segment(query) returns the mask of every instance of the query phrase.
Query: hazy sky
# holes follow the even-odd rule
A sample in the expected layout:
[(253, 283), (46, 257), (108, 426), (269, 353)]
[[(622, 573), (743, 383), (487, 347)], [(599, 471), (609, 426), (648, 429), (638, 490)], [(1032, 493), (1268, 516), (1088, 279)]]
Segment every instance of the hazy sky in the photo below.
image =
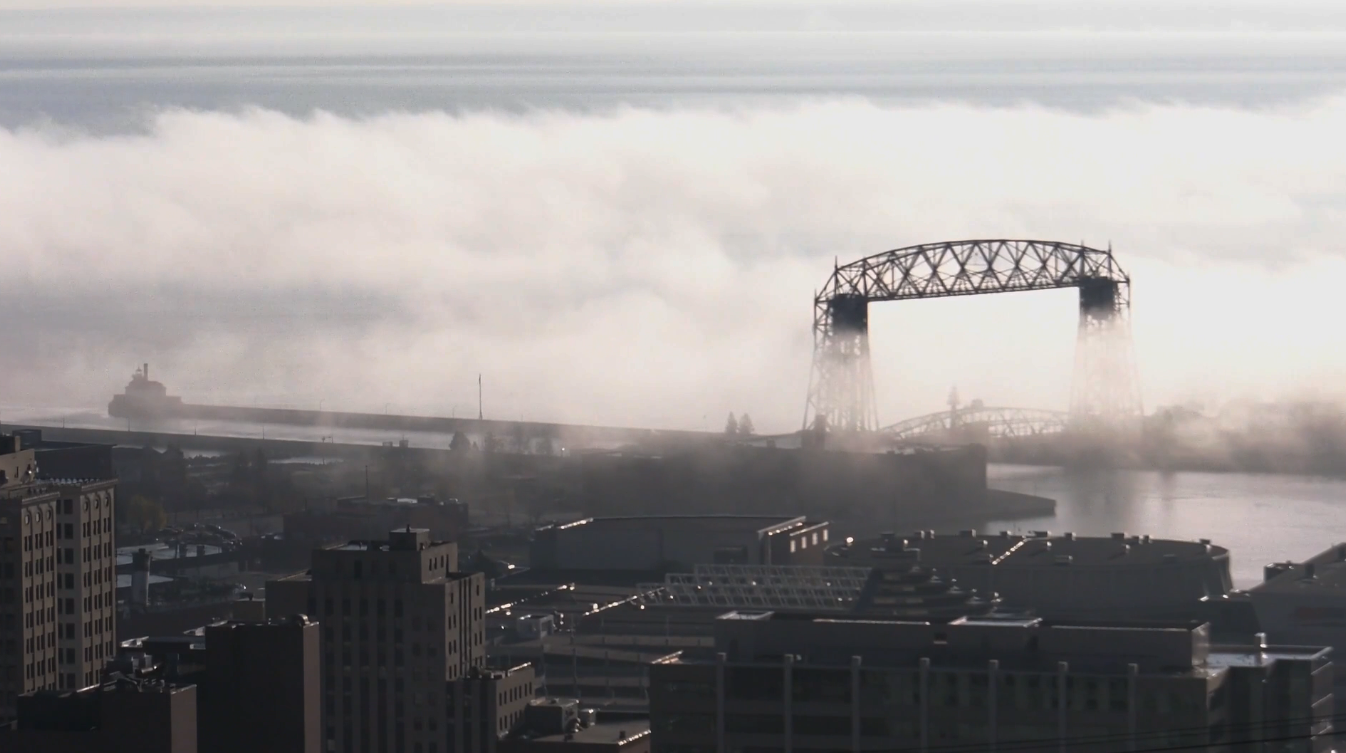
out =
[[(12, 403), (99, 408), (142, 360), (186, 399), (422, 412), (469, 411), (484, 373), (488, 416), (714, 429), (729, 411), (752, 413), (759, 430), (792, 430), (801, 420), (811, 352), (811, 298), (834, 264), (908, 244), (979, 237), (1036, 237), (1113, 247), (1133, 277), (1135, 351), (1147, 403), (1346, 395), (1346, 336), (1340, 332), (1340, 280), (1346, 279), (1346, 94), (1278, 97), (1296, 81), (1330, 91), (1340, 68), (1346, 3), (929, 1), (875, 5), (642, 2), (376, 9), (168, 10), (39, 10), (0, 14), (0, 110), (61, 86), (93, 101), (112, 90), (136, 93), (126, 133), (36, 116), (0, 133), (0, 316), (17, 325), (0, 328), (0, 395)], [(1040, 68), (1043, 92), (1084, 85), (1103, 56), (1151, 50), (1108, 80), (1161, 81), (1175, 69), (1192, 81), (1244, 87), (1256, 105), (1201, 105), (1179, 98), (1123, 99), (1086, 113), (1046, 107), (1029, 97), (1005, 107), (967, 101), (884, 102), (826, 92), (756, 103), (753, 77), (714, 107), (682, 102), (578, 108), (457, 107), (437, 97), (360, 116), (247, 108), (257, 81), (311, 82), (346, 70), (321, 56), (302, 65), (181, 66), (182, 57), (244, 48), (276, 55), (350, 51), (354, 40), (377, 38), (385, 51), (405, 55), (413, 38), (466, 61), (449, 75), (468, 78), (477, 53), (535, 51), (533, 33), (608, 33), (606, 59), (582, 36), (556, 47), (588, 69), (589, 85), (633, 92), (643, 79), (612, 74), (651, 49), (650, 30), (789, 33), (702, 35), (700, 42), (743, 54), (816, 54), (790, 34), (831, 34), (827, 55), (856, 52), (858, 81), (894, 66), (939, 71), (956, 41), (963, 57), (951, 73), (965, 89), (997, 84), (967, 60), (1071, 61)], [(1072, 291), (874, 305), (871, 322), (880, 417), (889, 421), (940, 408), (950, 388), (994, 404), (1067, 407), (1077, 312)], [(846, 30), (1037, 29), (1037, 36), (847, 35)], [(207, 78), (230, 104), (185, 110), (162, 106)], [(411, 64), (375, 81), (382, 94), (429, 74)], [(175, 57), (149, 79), (114, 55)], [(1224, 57), (1179, 56), (1204, 43)], [(659, 86), (694, 85), (658, 69)], [(1261, 56), (1251, 75), (1228, 61)], [(81, 59), (48, 67), (43, 55)], [(902, 55), (863, 58), (889, 45)]]
[[(494, 414), (688, 427), (731, 410), (751, 412), (762, 429), (791, 429), (801, 416), (810, 355), (810, 299), (832, 264), (902, 245), (968, 237), (1035, 237), (1113, 246), (1134, 277), (1136, 351), (1148, 401), (1340, 394), (1346, 362), (1336, 309), (1346, 265), (1346, 151), (1337, 147), (1346, 121), (1346, 99), (1266, 111), (1139, 105), (1092, 117), (1033, 108), (881, 107), (855, 99), (738, 111), (625, 109), (603, 114), (401, 114), (358, 120), (323, 115), (300, 120), (273, 113), (162, 113), (143, 136), (93, 137), (42, 127), (0, 133), (0, 240), (9, 274), (0, 280), (0, 299), (31, 326), (4, 328), (3, 352), (43, 371), (40, 385), (11, 367), (0, 388), (39, 400), (100, 400), (146, 359), (175, 391), (196, 399), (252, 399), (371, 408), (390, 402), (407, 410), (467, 410), (484, 371)], [(940, 407), (951, 385), (988, 403), (1066, 407), (1076, 323), (1072, 291), (875, 305), (872, 326), (881, 415), (890, 420)]]
[(395, 15), (410, 12), (429, 19), (427, 12), (444, 11), (442, 17), (488, 24), (503, 19), (526, 25), (531, 21), (561, 28), (591, 31), (622, 27), (663, 32), (691, 27), (730, 30), (785, 28), (844, 29), (853, 31), (906, 30), (921, 28), (968, 29), (1068, 28), (1082, 26), (1147, 29), (1174, 28), (1293, 28), (1310, 30), (1343, 23), (1342, 4), (1331, 0), (893, 0), (889, 2), (820, 2), (816, 0), (719, 0), (518, 0), (364, 2), (352, 0), (93, 0), (0, 0), (0, 10), (50, 11), (73, 21), (75, 16), (109, 10), (175, 10), (190, 14), (205, 10), (265, 11), (253, 17), (283, 18), (292, 11), (333, 10), (335, 15), (357, 8)]

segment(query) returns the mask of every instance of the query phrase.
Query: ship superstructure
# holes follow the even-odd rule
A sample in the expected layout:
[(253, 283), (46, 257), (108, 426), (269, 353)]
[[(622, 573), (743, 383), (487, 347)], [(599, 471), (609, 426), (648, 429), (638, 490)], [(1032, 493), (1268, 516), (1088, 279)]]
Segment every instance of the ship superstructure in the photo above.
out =
[(149, 378), (149, 363), (144, 363), (133, 375), (124, 392), (114, 396), (108, 406), (108, 415), (115, 418), (136, 419), (172, 417), (181, 414), (183, 406), (181, 397), (168, 395), (165, 385)]

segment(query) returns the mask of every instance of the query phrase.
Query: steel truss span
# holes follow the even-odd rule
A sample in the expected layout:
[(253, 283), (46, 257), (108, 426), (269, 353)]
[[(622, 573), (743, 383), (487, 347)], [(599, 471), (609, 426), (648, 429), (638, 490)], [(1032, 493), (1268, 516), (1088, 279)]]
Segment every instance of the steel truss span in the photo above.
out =
[(971, 406), (953, 411), (945, 411), (912, 418), (881, 428), (882, 432), (894, 440), (917, 441), (928, 438), (936, 438), (943, 434), (954, 435), (961, 429), (975, 429), (992, 439), (1012, 439), (1061, 433), (1067, 429), (1070, 414), (1058, 411), (1017, 408)]
[(643, 606), (689, 606), (731, 608), (844, 610), (853, 607), (870, 573), (868, 568), (824, 566), (720, 565), (695, 565), (693, 573), (671, 573), (666, 575), (664, 584), (640, 584), (638, 599)]
[(814, 355), (804, 422), (805, 430), (871, 431), (879, 429), (868, 340), (868, 304), (875, 302), (1070, 288), (1079, 289), (1079, 326), (1070, 409), (1071, 423), (1078, 426), (1111, 425), (1140, 415), (1141, 406), (1131, 353), (1129, 322), (1129, 279), (1111, 252), (1078, 245), (1036, 240), (969, 240), (920, 245), (887, 251), (836, 268), (814, 300)]

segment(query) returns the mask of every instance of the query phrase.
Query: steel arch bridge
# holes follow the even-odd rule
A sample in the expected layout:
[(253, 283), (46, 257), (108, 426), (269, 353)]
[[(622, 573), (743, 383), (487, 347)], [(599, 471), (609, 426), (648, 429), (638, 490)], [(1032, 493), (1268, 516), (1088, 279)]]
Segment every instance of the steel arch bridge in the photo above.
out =
[(1130, 350), (1129, 315), (1129, 279), (1110, 251), (1043, 240), (999, 240), (941, 242), (901, 248), (837, 266), (814, 301), (814, 355), (803, 428), (816, 430), (869, 431), (879, 429), (868, 339), (868, 305), (874, 302), (1069, 288), (1079, 288), (1079, 324), (1070, 409), (1071, 422), (1084, 425), (1140, 416), (1141, 406)]
[(953, 435), (962, 430), (974, 430), (991, 439), (1014, 439), (1063, 433), (1069, 425), (1070, 414), (1060, 411), (975, 405), (911, 418), (883, 427), (880, 431), (890, 439), (900, 441), (917, 441), (943, 435)]

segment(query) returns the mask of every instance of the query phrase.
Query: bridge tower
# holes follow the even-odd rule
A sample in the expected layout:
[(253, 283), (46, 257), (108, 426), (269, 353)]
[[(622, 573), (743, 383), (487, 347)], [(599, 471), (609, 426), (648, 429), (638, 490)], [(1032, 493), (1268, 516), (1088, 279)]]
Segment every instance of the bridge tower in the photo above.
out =
[(1142, 405), (1133, 356), (1126, 285), (1110, 279), (1089, 279), (1081, 281), (1079, 288), (1079, 317), (1070, 408), (1070, 429), (1087, 433), (1134, 429), (1142, 415)]
[(868, 304), (872, 301), (900, 300), (1067, 288), (1079, 288), (1080, 301), (1076, 359), (1070, 407), (1072, 427), (1091, 432), (1129, 424), (1141, 415), (1139, 388), (1132, 359), (1129, 320), (1129, 276), (1118, 266), (1110, 248), (1105, 251), (1071, 244), (1026, 240), (972, 240), (913, 246), (870, 256), (844, 266), (839, 264), (814, 302), (814, 357), (803, 428), (819, 431), (862, 432), (879, 428), (868, 339)]

